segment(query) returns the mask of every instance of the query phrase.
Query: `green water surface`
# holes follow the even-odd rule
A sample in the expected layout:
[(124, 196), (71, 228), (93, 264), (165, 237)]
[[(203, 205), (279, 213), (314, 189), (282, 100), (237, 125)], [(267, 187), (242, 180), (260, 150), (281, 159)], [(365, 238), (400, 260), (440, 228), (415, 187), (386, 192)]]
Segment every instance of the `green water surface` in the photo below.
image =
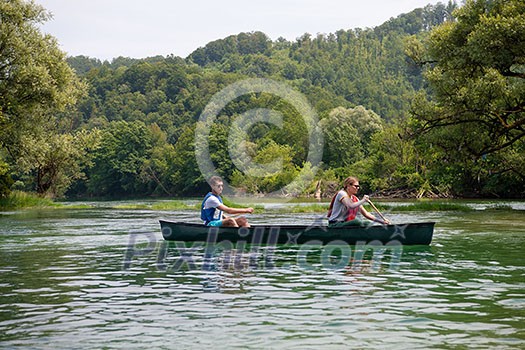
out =
[[(0, 213), (0, 348), (83, 349), (122, 348), (179, 349), (204, 347), (249, 349), (362, 348), (516, 349), (525, 347), (525, 212), (521, 203), (515, 210), (456, 212), (408, 212), (387, 214), (394, 223), (436, 221), (434, 239), (429, 247), (404, 247), (396, 265), (389, 251), (375, 260), (369, 251), (360, 259), (351, 258), (343, 267), (338, 253), (295, 246), (280, 246), (251, 251), (249, 247), (235, 255), (214, 257), (213, 261), (206, 261), (199, 250), (186, 246), (192, 254), (190, 263), (180, 263), (184, 248), (163, 241), (158, 224), (160, 218), (195, 221), (196, 212), (190, 211), (121, 210), (109, 208), (30, 210)], [(249, 218), (254, 223), (311, 223), (316, 214), (272, 214), (261, 212)], [(355, 247), (349, 247), (350, 254), (355, 254)]]

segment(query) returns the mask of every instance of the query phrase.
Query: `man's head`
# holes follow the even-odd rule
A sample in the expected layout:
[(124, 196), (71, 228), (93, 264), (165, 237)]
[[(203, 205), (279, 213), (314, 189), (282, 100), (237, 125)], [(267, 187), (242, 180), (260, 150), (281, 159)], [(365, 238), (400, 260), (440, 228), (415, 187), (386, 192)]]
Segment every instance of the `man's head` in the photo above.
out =
[(223, 181), (221, 177), (217, 176), (212, 176), (208, 181), (214, 194), (219, 195), (222, 193), (223, 187)]

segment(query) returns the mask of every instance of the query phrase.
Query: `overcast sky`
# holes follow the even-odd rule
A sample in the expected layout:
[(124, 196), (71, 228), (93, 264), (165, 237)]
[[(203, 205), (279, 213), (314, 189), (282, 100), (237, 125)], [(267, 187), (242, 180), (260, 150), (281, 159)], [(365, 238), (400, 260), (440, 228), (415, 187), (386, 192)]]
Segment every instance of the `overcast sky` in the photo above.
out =
[(341, 29), (376, 27), (391, 18), (429, 4), (437, 4), (439, 0), (271, 0), (260, 1), (240, 0), (180, 0), (34, 0), (52, 13), (53, 18), (42, 26), (43, 32), (51, 34), (58, 39), (61, 49), (71, 56), (82, 55), (108, 60), (120, 56), (136, 58), (173, 54), (184, 58), (195, 50), (211, 41), (242, 32), (261, 31), (268, 35), (274, 41), (281, 36), (288, 40), (294, 40), (304, 34), (333, 33)]

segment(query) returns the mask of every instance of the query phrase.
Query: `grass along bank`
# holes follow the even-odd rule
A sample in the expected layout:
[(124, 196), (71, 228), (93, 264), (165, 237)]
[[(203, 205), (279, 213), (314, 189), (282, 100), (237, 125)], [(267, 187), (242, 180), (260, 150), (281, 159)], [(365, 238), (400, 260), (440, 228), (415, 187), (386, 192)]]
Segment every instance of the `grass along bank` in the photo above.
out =
[(4, 211), (8, 210), (12, 210), (30, 208), (36, 208), (59, 207), (63, 205), (54, 202), (50, 199), (41, 197), (35, 194), (19, 191), (13, 191), (5, 198), (0, 198), (0, 210)]
[[(20, 191), (13, 191), (9, 197), (0, 199), (0, 211), (40, 208), (73, 209), (89, 209), (101, 206), (90, 204), (64, 204), (60, 202), (55, 202), (48, 198), (43, 198), (33, 193), (29, 193)], [(441, 211), (453, 211), (466, 212), (478, 210), (468, 204), (460, 203), (455, 203), (448, 201), (438, 201), (421, 200), (411, 203), (393, 204), (377, 202), (373, 202), (380, 211), (394, 212)], [(230, 207), (252, 207), (258, 212), (283, 213), (326, 213), (328, 209), (329, 203), (325, 202), (320, 203), (296, 204), (290, 202), (282, 206), (265, 208), (264, 204), (256, 204), (238, 203), (233, 199), (223, 197), (224, 204)], [(163, 200), (150, 203), (133, 202), (113, 204), (110, 201), (105, 208), (129, 210), (148, 210), (163, 211), (186, 210), (199, 211), (201, 203), (190, 203), (184, 200)], [(483, 210), (513, 210), (512, 206), (504, 204), (492, 204), (485, 207)], [(364, 205), (368, 211), (373, 212), (373, 208), (369, 205)]]
[[(422, 201), (408, 204), (396, 205), (387, 204), (389, 203), (374, 202), (374, 205), (381, 211), (387, 211), (393, 213), (397, 212), (432, 211), (444, 212), (448, 211), (467, 212), (478, 210), (468, 204), (454, 203), (438, 201)], [(298, 205), (283, 207), (275, 209), (269, 209), (269, 211), (301, 213), (318, 213), (327, 212), (329, 205), (328, 203), (315, 203), (317, 204)], [(483, 210), (493, 211), (491, 210), (513, 210), (512, 206), (504, 204), (495, 204), (489, 205)], [(365, 205), (365, 208), (370, 212), (374, 211), (370, 205)]]

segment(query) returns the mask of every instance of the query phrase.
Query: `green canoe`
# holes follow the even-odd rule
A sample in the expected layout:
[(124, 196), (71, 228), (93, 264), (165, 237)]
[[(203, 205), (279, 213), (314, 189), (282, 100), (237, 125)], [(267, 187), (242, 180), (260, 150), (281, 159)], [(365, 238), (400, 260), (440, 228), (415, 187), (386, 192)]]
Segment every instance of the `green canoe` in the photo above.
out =
[(165, 240), (188, 242), (206, 242), (213, 243), (221, 241), (229, 241), (233, 243), (241, 241), (251, 244), (266, 244), (270, 245), (281, 244), (303, 244), (307, 243), (324, 244), (343, 242), (351, 245), (362, 243), (376, 242), (409, 245), (429, 245), (432, 241), (434, 222), (413, 223), (389, 225), (351, 226), (329, 228), (325, 226), (287, 225), (255, 225), (248, 228), (210, 227), (200, 224), (160, 220), (162, 235)]

